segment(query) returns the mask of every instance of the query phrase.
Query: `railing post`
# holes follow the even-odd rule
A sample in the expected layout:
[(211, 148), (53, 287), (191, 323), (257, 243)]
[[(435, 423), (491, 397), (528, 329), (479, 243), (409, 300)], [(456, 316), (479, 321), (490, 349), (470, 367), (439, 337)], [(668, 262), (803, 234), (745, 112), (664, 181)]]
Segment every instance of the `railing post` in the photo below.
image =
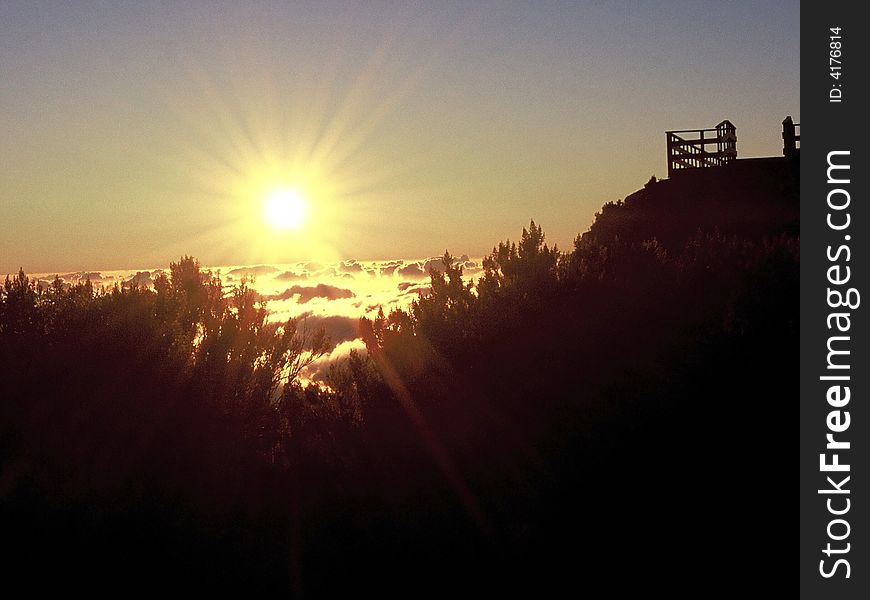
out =
[(788, 157), (794, 155), (796, 152), (796, 145), (795, 124), (794, 124), (791, 116), (787, 116), (782, 122), (783, 130), (782, 134), (783, 142), (783, 154)]
[(705, 140), (704, 131), (700, 129), (700, 140), (699, 147), (701, 151), (701, 166), (704, 167), (710, 166), (706, 153)]

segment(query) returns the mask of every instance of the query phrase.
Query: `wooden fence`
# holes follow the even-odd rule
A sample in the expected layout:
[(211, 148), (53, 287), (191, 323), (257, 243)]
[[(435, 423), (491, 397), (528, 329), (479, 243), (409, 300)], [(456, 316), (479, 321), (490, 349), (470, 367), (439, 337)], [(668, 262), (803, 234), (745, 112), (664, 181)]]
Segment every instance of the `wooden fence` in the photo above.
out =
[(736, 144), (736, 128), (729, 120), (724, 120), (713, 129), (666, 131), (668, 159), (668, 176), (672, 177), (675, 172), (688, 169), (722, 166), (736, 159), (737, 155)]

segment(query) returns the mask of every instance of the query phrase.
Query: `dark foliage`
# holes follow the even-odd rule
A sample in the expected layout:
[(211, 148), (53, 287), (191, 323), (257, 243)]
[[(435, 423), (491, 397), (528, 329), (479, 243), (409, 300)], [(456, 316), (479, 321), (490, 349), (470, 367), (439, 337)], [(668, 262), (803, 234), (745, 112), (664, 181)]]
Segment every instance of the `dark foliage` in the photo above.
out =
[(10, 573), (49, 578), (68, 588), (120, 584), (140, 589), (286, 589), (301, 595), (368, 589), (408, 594), (469, 584), (492, 590), (585, 589), (594, 583), (643, 588), (690, 594), (698, 582), (736, 590), (752, 577), (760, 590), (780, 576), (762, 561), (732, 553), (736, 544), (784, 544), (792, 524), (770, 516), (765, 507), (789, 505), (783, 418), (797, 393), (798, 287), (797, 204), (782, 190), (757, 191), (753, 211), (741, 226), (739, 207), (718, 223), (703, 214), (720, 214), (721, 193), (708, 202), (693, 192), (691, 210), (677, 218), (670, 209), (690, 203), (674, 182), (651, 182), (637, 197), (606, 207), (569, 253), (547, 246), (542, 229), (532, 221), (516, 243), (501, 242), (484, 262), (484, 275), (475, 286), (462, 281), (462, 268), (445, 252), (443, 272), (431, 271), (431, 290), (406, 310), (360, 322), (367, 350), (333, 366), (319, 385), (300, 386), (301, 369), (330, 346), (321, 332), (306, 331), (299, 323), (270, 324), (262, 301), (244, 282), (227, 295), (220, 281), (186, 256), (149, 290), (126, 287), (97, 292), (88, 281), (65, 290), (59, 281), (41, 290), (22, 273), (7, 280), (0, 296), (0, 359), (5, 368), (0, 419), (2, 525), (7, 546), (16, 550)]

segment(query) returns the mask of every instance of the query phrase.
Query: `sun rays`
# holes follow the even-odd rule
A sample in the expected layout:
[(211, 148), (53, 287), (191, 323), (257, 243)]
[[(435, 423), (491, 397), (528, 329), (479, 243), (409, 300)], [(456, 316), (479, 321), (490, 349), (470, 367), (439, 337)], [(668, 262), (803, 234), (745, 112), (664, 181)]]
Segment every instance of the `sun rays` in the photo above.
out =
[(215, 262), (248, 263), (311, 260), (332, 261), (357, 253), (360, 245), (370, 238), (373, 228), (384, 225), (383, 207), (394, 204), (400, 207), (420, 191), (408, 185), (426, 155), (421, 152), (403, 153), (401, 162), (385, 157), (384, 150), (395, 153), (382, 126), (398, 114), (437, 60), (444, 60), (445, 51), (416, 63), (394, 52), (395, 33), (390, 33), (363, 59), (337, 43), (331, 53), (299, 68), (306, 75), (287, 80), (280, 55), (252, 43), (250, 54), (226, 59), (233, 62), (232, 76), (220, 81), (192, 56), (180, 57), (197, 97), (180, 96), (178, 90), (166, 89), (164, 101), (179, 127), (176, 145), (164, 154), (152, 158), (175, 172), (170, 178), (185, 183), (168, 191), (184, 209), (179, 219), (186, 219), (190, 211), (207, 211), (209, 225), (188, 231), (183, 247)]

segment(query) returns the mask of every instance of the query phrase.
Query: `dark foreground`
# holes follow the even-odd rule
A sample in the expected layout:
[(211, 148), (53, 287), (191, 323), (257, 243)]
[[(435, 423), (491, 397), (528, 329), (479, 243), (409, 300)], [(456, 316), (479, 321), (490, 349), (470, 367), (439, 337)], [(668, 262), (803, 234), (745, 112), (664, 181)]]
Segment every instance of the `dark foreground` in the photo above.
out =
[[(0, 525), (6, 550), (3, 571), (7, 588), (104, 591), (285, 591), (300, 595), (371, 591), (416, 595), (427, 592), (586, 590), (603, 582), (616, 598), (629, 588), (704, 598), (709, 591), (773, 590), (788, 571), (780, 564), (796, 537), (791, 506), (790, 435), (794, 430), (798, 347), (798, 227), (796, 170), (784, 162), (776, 172), (743, 173), (725, 187), (687, 179), (654, 183), (621, 203), (606, 205), (593, 226), (568, 253), (549, 248), (533, 222), (516, 244), (500, 244), (486, 262), (487, 276), (471, 291), (447, 256), (445, 274), (432, 274), (432, 292), (407, 311), (360, 324), (369, 351), (332, 368), (323, 391), (294, 382), (309, 350), (323, 353), (329, 342), (291, 322), (280, 329), (269, 325), (254, 292), (240, 288), (231, 297), (191, 259), (183, 258), (153, 290), (123, 289), (98, 294), (88, 285), (37, 291), (23, 273), (0, 292), (0, 353), (4, 374), (0, 395)], [(289, 368), (290, 385), (278, 386)]]

